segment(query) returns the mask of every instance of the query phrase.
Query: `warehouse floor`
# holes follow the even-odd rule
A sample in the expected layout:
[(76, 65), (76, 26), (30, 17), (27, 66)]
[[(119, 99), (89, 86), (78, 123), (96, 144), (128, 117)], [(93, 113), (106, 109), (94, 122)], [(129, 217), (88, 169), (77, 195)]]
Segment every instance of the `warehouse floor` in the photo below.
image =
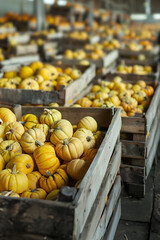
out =
[(157, 161), (155, 161), (154, 165), (147, 180), (146, 191), (146, 195), (144, 199), (138, 199), (128, 196), (123, 188), (122, 195), (122, 213), (121, 218), (114, 240), (160, 240), (160, 143), (159, 145), (157, 155)]

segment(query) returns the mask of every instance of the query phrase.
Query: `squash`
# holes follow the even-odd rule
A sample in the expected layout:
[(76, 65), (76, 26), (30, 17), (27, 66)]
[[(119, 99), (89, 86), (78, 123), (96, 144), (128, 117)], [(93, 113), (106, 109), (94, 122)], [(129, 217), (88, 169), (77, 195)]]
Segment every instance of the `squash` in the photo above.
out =
[(34, 74), (38, 69), (43, 67), (43, 63), (39, 61), (34, 61), (36, 62), (32, 62), (30, 65), (30, 67), (33, 71)]
[(35, 188), (37, 189), (29, 189), (26, 191), (24, 191), (21, 195), (22, 198), (26, 198), (41, 199), (45, 199), (47, 195), (46, 191), (44, 189), (40, 188)]
[(16, 164), (16, 167), (17, 171), (22, 172), (26, 174), (28, 174), (32, 172), (34, 168), (34, 164), (33, 160), (30, 155), (26, 154), (20, 154), (15, 156), (7, 163), (6, 168), (12, 169), (14, 164)]
[(92, 103), (92, 101), (91, 101), (86, 97), (84, 97), (76, 101), (76, 105), (77, 104), (81, 105), (81, 107), (91, 107)]
[(54, 89), (54, 87), (51, 81), (43, 81), (45, 82), (41, 82), (39, 85), (39, 89), (45, 91), (53, 91)]
[(12, 191), (4, 191), (0, 192), (0, 196), (11, 197), (20, 197), (18, 193), (16, 193), (11, 190)]
[(22, 149), (19, 143), (15, 141), (11, 140), (4, 140), (6, 141), (2, 141), (0, 144), (0, 153), (5, 161), (5, 163), (7, 163), (15, 156), (22, 153)]
[(92, 132), (91, 131), (84, 128), (80, 128), (74, 133), (73, 137), (75, 137), (81, 140), (82, 143), (84, 148), (84, 151), (88, 149), (93, 148), (95, 145), (95, 140)]
[(16, 171), (16, 164), (14, 164), (13, 169), (5, 169), (0, 172), (0, 191), (4, 191), (5, 190), (7, 191), (12, 190), (12, 191), (17, 193), (21, 193), (28, 189), (28, 180), (27, 175), (21, 172)]
[(90, 163), (82, 159), (75, 159), (71, 161), (70, 161), (68, 165), (67, 166), (67, 172), (70, 177), (76, 180), (79, 180), (83, 178), (87, 171), (90, 165)]
[(22, 135), (24, 132), (24, 128), (22, 124), (18, 122), (11, 122), (13, 123), (9, 123), (5, 129), (5, 135), (8, 140), (14, 140), (18, 141), (20, 140)]
[(44, 133), (46, 137), (46, 140), (50, 139), (49, 138), (49, 134), (50, 136), (49, 132), (49, 128), (47, 124), (37, 124), (36, 123), (35, 128), (41, 129)]
[(36, 90), (39, 90), (39, 85), (36, 81), (31, 78), (27, 78), (23, 80), (19, 85), (19, 89)]
[(25, 131), (27, 131), (27, 130), (32, 128), (37, 124), (39, 123), (38, 119), (35, 115), (31, 114), (25, 114), (27, 115), (23, 115), (20, 120), (19, 122), (24, 126)]
[(39, 171), (41, 174), (45, 175), (47, 170), (52, 174), (55, 172), (60, 165), (60, 161), (59, 160), (56, 156), (55, 151), (53, 147), (49, 145), (44, 145), (39, 147), (34, 151), (33, 155), (37, 164)]
[(46, 200), (56, 200), (58, 196), (59, 190), (60, 189), (55, 189), (53, 190), (47, 195)]
[(71, 124), (68, 120), (62, 119), (60, 120), (55, 122), (52, 129), (49, 131), (51, 131), (51, 135), (50, 139), (51, 143), (53, 143), (55, 145), (61, 140), (72, 137), (73, 135), (73, 128)]
[(9, 123), (17, 121), (16, 120), (16, 116), (15, 115), (10, 109), (6, 108), (0, 108), (0, 124), (7, 122)]
[(93, 100), (92, 105), (92, 107), (102, 107), (103, 103), (104, 105), (104, 101), (101, 97), (100, 99), (97, 99)]
[(83, 154), (84, 148), (82, 142), (77, 138), (73, 137), (71, 138), (65, 139), (58, 142), (55, 149), (57, 155), (63, 160), (68, 161), (72, 161), (70, 160), (78, 158)]
[(22, 147), (24, 152), (29, 153), (33, 153), (36, 148), (41, 145), (44, 144), (46, 138), (44, 133), (41, 129), (35, 128), (31, 128), (33, 129), (29, 129), (25, 132), (24, 133), (21, 138), (20, 143)]
[(28, 78), (32, 76), (33, 76), (33, 71), (31, 67), (27, 66), (23, 66), (20, 70), (19, 75), (19, 77), (23, 79)]
[(94, 138), (96, 142), (95, 145), (96, 148), (99, 148), (102, 142), (104, 137), (104, 133), (101, 131), (97, 131), (93, 133)]
[(152, 96), (154, 92), (154, 88), (151, 86), (146, 86), (143, 90), (149, 98), (150, 97)]
[(27, 173), (27, 177), (29, 182), (28, 188), (34, 189), (39, 187), (39, 180), (41, 176), (41, 175), (38, 171), (34, 171), (32, 172), (28, 174)]
[(41, 114), (40, 119), (40, 123), (46, 124), (50, 127), (48, 128), (51, 128), (54, 122), (60, 120), (62, 117), (61, 113), (57, 110), (55, 109), (44, 109), (44, 112)]
[(40, 179), (40, 185), (46, 192), (50, 192), (55, 189), (60, 189), (62, 186), (67, 185), (69, 180), (66, 172), (62, 169), (57, 169), (53, 175), (53, 177), (48, 170), (46, 173), (46, 176), (42, 176)]
[(92, 148), (90, 149), (85, 150), (83, 154), (82, 159), (89, 162), (90, 164), (92, 162), (97, 153), (98, 149)]
[(78, 124), (78, 126), (77, 124), (78, 128), (85, 128), (91, 131), (91, 132), (95, 132), (97, 129), (97, 123), (95, 119), (89, 116), (85, 116), (87, 117), (82, 118)]

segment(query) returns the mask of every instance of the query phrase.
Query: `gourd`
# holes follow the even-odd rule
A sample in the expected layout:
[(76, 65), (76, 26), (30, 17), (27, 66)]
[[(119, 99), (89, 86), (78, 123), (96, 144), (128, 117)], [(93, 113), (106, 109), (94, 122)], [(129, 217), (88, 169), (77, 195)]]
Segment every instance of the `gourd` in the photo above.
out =
[(18, 122), (11, 122), (13, 123), (9, 123), (5, 129), (5, 135), (8, 140), (14, 140), (18, 141), (20, 140), (22, 135), (24, 132), (24, 128), (22, 124)]
[(82, 159), (89, 162), (90, 164), (92, 162), (97, 153), (98, 149), (92, 148), (90, 149), (85, 150), (83, 154)]
[(20, 122), (24, 127), (25, 131), (27, 131), (27, 130), (32, 128), (37, 124), (39, 123), (38, 119), (35, 115), (31, 114), (27, 114), (23, 116), (22, 116), (20, 120)]
[(17, 141), (11, 140), (4, 140), (6, 141), (2, 141), (0, 144), (0, 153), (5, 161), (5, 163), (7, 163), (15, 156), (22, 153), (22, 149), (20, 145)]
[(78, 100), (77, 101), (76, 103), (82, 106), (83, 107), (91, 107), (92, 103), (92, 101), (91, 101), (86, 97), (84, 97)]
[(41, 176), (41, 175), (38, 171), (34, 171), (32, 172), (28, 174), (27, 173), (27, 177), (29, 182), (28, 188), (30, 188), (34, 189), (39, 187), (39, 180)]
[(90, 163), (82, 159), (75, 159), (71, 161), (70, 161), (68, 165), (67, 166), (67, 172), (71, 178), (76, 179), (74, 180), (79, 180), (83, 178), (87, 171), (90, 165)]
[(84, 128), (79, 128), (74, 134), (73, 136), (81, 140), (82, 144), (83, 144), (84, 150), (86, 150), (94, 147), (95, 145), (95, 140), (92, 132), (91, 131)]
[(53, 190), (47, 195), (46, 200), (56, 200), (59, 192), (59, 189), (55, 189)]
[(21, 197), (29, 198), (38, 199), (45, 199), (47, 195), (46, 191), (44, 189), (40, 188), (35, 188), (37, 189), (28, 189), (28, 190), (23, 192), (21, 195)]
[(60, 120), (62, 116), (60, 112), (58, 110), (54, 109), (44, 109), (44, 111), (40, 117), (40, 123), (46, 124), (50, 127), (48, 128), (51, 128), (54, 122)]
[(0, 108), (0, 125), (2, 123), (9, 122), (7, 123), (14, 122), (16, 121), (16, 116), (15, 115), (10, 109), (6, 108)]
[(78, 128), (84, 128), (90, 130), (91, 132), (95, 132), (97, 129), (97, 122), (96, 121), (93, 117), (87, 116), (83, 118), (82, 118), (78, 124), (78, 126), (77, 124)]

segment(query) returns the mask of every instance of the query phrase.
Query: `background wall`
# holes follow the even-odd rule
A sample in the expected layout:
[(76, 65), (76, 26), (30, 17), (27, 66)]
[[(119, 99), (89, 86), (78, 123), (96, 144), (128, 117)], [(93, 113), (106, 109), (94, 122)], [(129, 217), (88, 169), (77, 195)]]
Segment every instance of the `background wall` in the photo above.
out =
[(26, 13), (33, 14), (34, 8), (34, 1), (32, 2), (33, 1), (21, 0), (0, 0), (0, 15), (4, 15), (6, 12), (11, 11), (15, 13), (20, 13), (24, 10), (22, 9), (26, 10), (24, 12)]

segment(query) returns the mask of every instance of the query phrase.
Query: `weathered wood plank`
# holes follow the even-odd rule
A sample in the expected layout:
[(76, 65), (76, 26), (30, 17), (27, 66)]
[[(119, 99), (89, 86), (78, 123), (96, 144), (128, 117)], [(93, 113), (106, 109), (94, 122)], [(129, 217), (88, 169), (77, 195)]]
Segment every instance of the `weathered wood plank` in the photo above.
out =
[(145, 134), (133, 134), (133, 141), (145, 142), (147, 137)]
[(95, 231), (92, 239), (97, 240), (101, 239), (104, 235), (106, 231), (108, 225), (113, 212), (118, 201), (120, 195), (121, 189), (121, 180), (119, 175), (118, 177), (117, 177), (112, 190), (109, 196), (109, 198), (105, 208), (103, 212), (103, 214), (101, 218), (97, 228), (96, 231)]
[(146, 188), (145, 184), (143, 184), (129, 183), (125, 182), (124, 184), (127, 192), (128, 192), (128, 194), (134, 197), (139, 198), (144, 198), (146, 190)]
[[(121, 144), (119, 143), (116, 148), (114, 152), (111, 160), (108, 167), (106, 174), (104, 178), (96, 199), (90, 212), (89, 216), (87, 220), (84, 228), (81, 234), (79, 239), (81, 240), (90, 239), (94, 239), (95, 234), (95, 230), (100, 223), (99, 222), (103, 213), (106, 203), (106, 197), (109, 193), (117, 175), (118, 170), (119, 170), (121, 159)], [(112, 199), (112, 201), (113, 207), (110, 202), (110, 201), (106, 204), (109, 204), (110, 208), (110, 214), (112, 214), (112, 210), (115, 206), (117, 197), (117, 200), (120, 194), (121, 186), (120, 175), (112, 188), (115, 189), (111, 193), (110, 199)], [(108, 219), (106, 216), (106, 222), (105, 228), (107, 227), (107, 221), (109, 222), (111, 215), (110, 216), (108, 212)], [(104, 234), (106, 229), (102, 229), (104, 230), (103, 232), (101, 231), (103, 233), (102, 237)], [(114, 194), (114, 199), (113, 197)]]
[(145, 133), (145, 118), (131, 117), (122, 117), (122, 127), (121, 131), (123, 132), (134, 133), (143, 133), (141, 134)]
[[(108, 165), (110, 159), (113, 152), (114, 147), (119, 135), (121, 124), (120, 112), (119, 111), (115, 113), (113, 120), (109, 127), (106, 135), (101, 145), (95, 158), (90, 167), (90, 172), (88, 171), (80, 185), (80, 189), (79, 194), (80, 195), (75, 198), (75, 203), (77, 204), (77, 208), (75, 210), (75, 223), (74, 236), (79, 236), (83, 229), (86, 221), (89, 215), (90, 209), (94, 202), (99, 189), (106, 172)], [(95, 182), (95, 179), (99, 180)], [(94, 185), (91, 183), (95, 183)]]
[(141, 142), (132, 141), (126, 140), (121, 140), (122, 144), (122, 157), (131, 158), (137, 158), (141, 159), (145, 157), (145, 143)]
[(122, 158), (122, 164), (134, 166), (144, 167), (145, 165), (146, 159), (131, 158)]
[(121, 168), (120, 169), (121, 175), (123, 182), (132, 183), (144, 184), (145, 182), (145, 169), (144, 167), (140, 167), (127, 165), (121, 164)]

